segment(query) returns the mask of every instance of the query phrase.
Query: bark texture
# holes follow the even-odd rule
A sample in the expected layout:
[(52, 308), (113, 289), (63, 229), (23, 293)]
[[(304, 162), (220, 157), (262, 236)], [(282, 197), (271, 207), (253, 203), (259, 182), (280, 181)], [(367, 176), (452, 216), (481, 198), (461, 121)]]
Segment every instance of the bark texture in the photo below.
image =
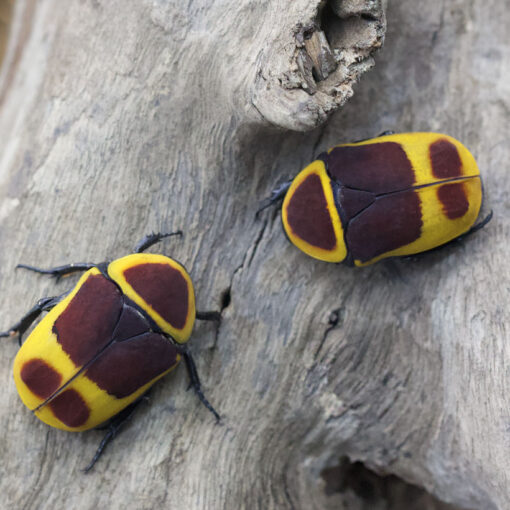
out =
[[(222, 309), (221, 327), (198, 322), (190, 343), (207, 396), (224, 418), (220, 426), (187, 388), (186, 372), (182, 366), (155, 387), (150, 406), (143, 406), (88, 476), (81, 473), (104, 433), (70, 434), (47, 427), (30, 414), (18, 400), (10, 368), (18, 346), (6, 339), (0, 350), (0, 419), (2, 424), (0, 482), (3, 506), (11, 508), (360, 509), (392, 509), (384, 498), (370, 500), (334, 479), (345, 456), (383, 474), (394, 474), (462, 507), (489, 510), (510, 508), (509, 441), (508, 301), (510, 285), (507, 251), (509, 233), (508, 125), (510, 121), (510, 59), (507, 30), (510, 12), (501, 0), (461, 0), (421, 3), (393, 0), (387, 11), (389, 31), (375, 71), (364, 77), (355, 97), (324, 126), (305, 134), (275, 129), (271, 124), (297, 131), (317, 126), (352, 93), (352, 82), (372, 64), (370, 53), (382, 43), (384, 12), (376, 0), (243, 2), (69, 1), (63, 10), (57, 0), (19, 0), (0, 81), (0, 286), (2, 290), (2, 328), (20, 316), (38, 297), (60, 293), (74, 283), (74, 276), (59, 283), (12, 269), (19, 262), (48, 266), (67, 262), (111, 259), (128, 253), (137, 240), (151, 230), (184, 229), (185, 239), (164, 241), (156, 250), (182, 261), (193, 277), (199, 309)], [(477, 157), (484, 176), (486, 209), (495, 209), (493, 222), (469, 241), (417, 260), (396, 262), (399, 278), (386, 263), (359, 270), (313, 261), (286, 242), (276, 209), (255, 222), (254, 211), (275, 185), (293, 175), (321, 151), (337, 143), (371, 136), (387, 129), (443, 131), (463, 141)]]

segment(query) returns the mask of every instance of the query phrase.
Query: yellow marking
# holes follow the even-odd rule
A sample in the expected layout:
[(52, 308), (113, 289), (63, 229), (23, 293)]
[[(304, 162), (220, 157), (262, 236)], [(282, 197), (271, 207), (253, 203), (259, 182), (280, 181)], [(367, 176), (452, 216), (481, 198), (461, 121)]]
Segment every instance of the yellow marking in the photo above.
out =
[(175, 364), (166, 371), (149, 382), (130, 395), (119, 399), (109, 394), (88, 378), (82, 373), (68, 385), (65, 389), (72, 389), (77, 391), (83, 399), (88, 407), (90, 412), (88, 419), (84, 424), (78, 427), (69, 427), (56, 418), (50, 406), (46, 405), (35, 411), (35, 415), (45, 423), (53, 427), (69, 431), (83, 431), (96, 427), (105, 422), (114, 416), (145, 393), (154, 383), (175, 368), (181, 359), (180, 355), (177, 355), (177, 360)]
[(475, 222), (481, 209), (482, 193), (481, 179), (476, 177), (453, 181), (462, 183), (469, 206), (467, 212), (461, 217), (453, 219), (448, 218), (444, 213), (443, 206), (438, 197), (437, 192), (439, 186), (429, 186), (415, 190), (420, 199), (423, 223), (420, 237), (415, 241), (399, 248), (380, 255), (366, 262), (355, 260), (355, 265), (360, 267), (372, 264), (384, 258), (390, 257), (411, 255), (426, 251), (446, 243), (468, 231)]
[[(13, 368), (15, 384), (22, 401), (41, 420), (51, 426), (68, 431), (81, 431), (95, 427), (106, 421), (137, 399), (151, 386), (175, 367), (182, 357), (177, 355), (177, 363), (129, 396), (119, 399), (100, 389), (98, 385), (86, 377), (83, 373), (79, 373), (83, 366), (77, 366), (63, 349), (52, 330), (56, 320), (74, 297), (88, 277), (92, 275), (101, 274), (97, 268), (92, 268), (82, 276), (71, 293), (53, 308), (40, 322), (22, 345), (15, 359)], [(23, 381), (20, 376), (23, 365), (34, 358), (40, 358), (61, 375), (62, 383), (59, 389), (51, 399), (43, 406), (36, 410), (45, 400), (33, 394)], [(68, 389), (73, 389), (77, 391), (86, 403), (90, 412), (89, 418), (85, 424), (79, 427), (69, 427), (56, 418), (49, 405), (53, 397)]]
[[(190, 337), (196, 315), (194, 291), (191, 279), (183, 266), (177, 262), (163, 255), (142, 253), (138, 254), (131, 254), (111, 262), (108, 267), (108, 274), (120, 287), (123, 293), (149, 314), (150, 316), (163, 331), (171, 336), (179, 343), (185, 343)], [(188, 288), (188, 311), (184, 327), (180, 329), (175, 328), (169, 323), (133, 289), (124, 276), (124, 272), (130, 268), (142, 264), (151, 264), (149, 263), (166, 264), (179, 271), (186, 281)]]
[(74, 297), (88, 277), (101, 272), (96, 268), (92, 268), (81, 277), (74, 289), (41, 320), (23, 344), (18, 352), (14, 361), (13, 371), (15, 383), (20, 397), (25, 405), (32, 410), (41, 404), (44, 400), (34, 394), (21, 379), (21, 370), (24, 364), (32, 359), (37, 358), (48, 360), (48, 364), (54, 368), (62, 377), (62, 381), (68, 381), (82, 368), (76, 365), (58, 342), (55, 334), (52, 330), (56, 320)]
[[(420, 185), (444, 181), (444, 178), (438, 178), (433, 175), (430, 157), (430, 145), (435, 142), (443, 139), (453, 144), (457, 149), (462, 164), (461, 173), (458, 177), (467, 176), (479, 175), (479, 170), (476, 162), (473, 156), (467, 148), (457, 140), (450, 136), (438, 133), (422, 132), (414, 133), (402, 133), (374, 138), (362, 142), (340, 145), (337, 147), (348, 146), (355, 146), (370, 145), (378, 143), (395, 142), (401, 145), (412, 165), (415, 175), (415, 181), (414, 185)], [(329, 153), (336, 147), (333, 147), (327, 152)]]
[[(347, 255), (347, 251), (345, 243), (343, 230), (339, 215), (335, 204), (330, 179), (326, 172), (324, 162), (320, 160), (315, 160), (296, 176), (286, 194), (282, 207), (282, 220), (284, 228), (291, 242), (295, 245), (302, 251), (311, 256), (317, 259), (330, 262), (340, 262), (344, 260)], [(313, 245), (305, 241), (294, 233), (288, 222), (287, 208), (294, 195), (295, 191), (303, 182), (308, 177), (313, 174), (319, 176), (327, 204), (328, 212), (331, 219), (336, 240), (336, 247), (332, 250), (326, 250)]]
[[(393, 142), (400, 144), (407, 156), (413, 168), (415, 176), (415, 182), (412, 186), (420, 186), (448, 181), (451, 179), (434, 177), (430, 155), (430, 145), (439, 140), (445, 140), (453, 144), (457, 149), (461, 163), (461, 172), (460, 179), (454, 176), (455, 182), (465, 182), (464, 187), (469, 205), (467, 213), (462, 218), (450, 219), (443, 212), (443, 207), (437, 197), (437, 186), (424, 187), (416, 190), (421, 202), (423, 226), (420, 238), (409, 244), (381, 255), (363, 263), (358, 260), (354, 260), (355, 266), (366, 266), (388, 257), (409, 255), (432, 249), (453, 239), (469, 230), (476, 220), (481, 206), (482, 193), (479, 168), (472, 154), (463, 144), (450, 136), (438, 133), (422, 132), (402, 133), (374, 138), (361, 142), (341, 145), (337, 147), (370, 145), (378, 143)], [(463, 181), (462, 177), (474, 177)], [(328, 150), (329, 154), (335, 147)]]

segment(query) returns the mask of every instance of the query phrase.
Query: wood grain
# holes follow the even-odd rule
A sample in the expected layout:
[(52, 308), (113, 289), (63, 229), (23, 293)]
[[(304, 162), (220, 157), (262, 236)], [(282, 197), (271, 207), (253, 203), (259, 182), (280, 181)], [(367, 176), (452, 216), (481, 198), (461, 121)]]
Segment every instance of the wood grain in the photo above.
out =
[[(184, 229), (184, 240), (167, 240), (157, 249), (182, 261), (194, 279), (198, 309), (223, 309), (221, 327), (199, 322), (190, 341), (207, 397), (224, 417), (220, 426), (187, 388), (187, 378), (182, 366), (164, 380), (88, 476), (82, 474), (103, 433), (70, 434), (48, 428), (23, 408), (16, 393), (10, 367), (18, 346), (6, 339), (0, 350), (0, 418), (2, 424), (0, 478), (2, 505), (9, 508), (256, 509), (386, 509), (388, 502), (365, 500), (350, 488), (326, 491), (323, 470), (336, 467), (345, 456), (383, 474), (394, 474), (462, 507), (489, 510), (510, 507), (508, 442), (510, 373), (507, 369), (510, 276), (507, 261), (509, 202), (508, 144), (510, 61), (507, 30), (510, 14), (502, 1), (478, 0), (421, 3), (393, 1), (388, 7), (388, 35), (375, 70), (362, 78), (354, 98), (323, 127), (301, 134), (269, 125), (300, 130), (317, 126), (351, 94), (353, 79), (370, 65), (370, 53), (382, 38), (383, 15), (332, 18), (325, 30), (329, 44), (354, 61), (357, 49), (365, 56), (359, 69), (345, 61), (309, 95), (297, 61), (296, 25), (313, 21), (318, 2), (291, 1), (188, 3), (71, 1), (61, 10), (55, 1), (18, 0), (11, 41), (0, 79), (0, 278), (3, 330), (39, 297), (63, 291), (77, 280), (73, 277), (59, 283), (14, 269), (17, 262), (47, 266), (68, 262), (108, 260), (128, 253), (137, 240), (152, 230)], [(477, 157), (484, 177), (486, 209), (495, 209), (493, 222), (469, 241), (422, 258), (356, 270), (313, 261), (286, 242), (277, 210), (268, 211), (256, 222), (253, 212), (276, 184), (293, 175), (321, 151), (334, 144), (375, 135), (387, 129), (443, 131), (463, 141)], [(341, 14), (343, 8), (364, 9), (354, 0), (330, 8)]]

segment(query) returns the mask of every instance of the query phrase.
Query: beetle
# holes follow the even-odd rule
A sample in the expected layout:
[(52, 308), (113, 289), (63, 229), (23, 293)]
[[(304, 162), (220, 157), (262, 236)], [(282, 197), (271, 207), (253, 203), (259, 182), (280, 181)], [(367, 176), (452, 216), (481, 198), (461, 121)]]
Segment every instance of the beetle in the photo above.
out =
[(288, 239), (306, 254), (320, 260), (357, 266), (366, 266), (388, 257), (408, 256), (431, 250), (479, 230), (491, 220), (492, 212), (475, 226), (482, 200), (482, 184), (479, 170), (474, 158), (465, 146), (452, 137), (437, 133), (401, 133), (385, 132), (375, 138), (336, 146), (321, 154), (292, 180), (278, 187), (257, 213), (282, 199), (282, 223)]
[[(15, 383), (22, 401), (41, 420), (50, 426), (69, 431), (82, 431), (102, 426), (109, 429), (85, 471), (89, 471), (98, 459), (106, 445), (112, 440), (154, 383), (174, 368), (183, 357), (193, 387), (200, 400), (219, 422), (220, 417), (204, 396), (193, 357), (185, 345), (190, 336), (195, 319), (220, 321), (220, 312), (196, 312), (193, 286), (189, 274), (180, 263), (164, 255), (143, 253), (146, 249), (167, 237), (183, 234), (179, 231), (145, 236), (136, 246), (133, 253), (110, 262), (95, 263), (77, 263), (46, 269), (21, 264), (16, 266), (58, 278), (77, 272), (86, 271), (72, 290), (60, 296), (43, 298), (18, 322), (6, 332), (0, 333), (2, 337), (19, 335), (20, 348), (16, 356), (13, 369)], [(21, 337), (43, 311), (49, 312), (37, 325), (22, 345)]]

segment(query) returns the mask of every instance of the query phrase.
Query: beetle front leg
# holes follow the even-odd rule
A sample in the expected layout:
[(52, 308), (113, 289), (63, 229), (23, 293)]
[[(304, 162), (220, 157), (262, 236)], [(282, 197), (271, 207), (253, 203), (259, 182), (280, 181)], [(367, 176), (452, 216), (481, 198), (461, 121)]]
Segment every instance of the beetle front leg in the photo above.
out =
[(0, 333), (0, 337), (13, 337), (19, 334), (18, 340), (21, 347), (22, 336), (31, 325), (39, 316), (44, 311), (50, 311), (63, 297), (65, 294), (60, 296), (43, 298), (38, 301), (35, 306), (28, 311), (19, 321), (6, 331)]
[(266, 198), (261, 204), (261, 205), (258, 209), (255, 214), (256, 219), (262, 211), (280, 201), (284, 198), (291, 185), (292, 180), (288, 181), (284, 182), (276, 187), (271, 193), (270, 197)]
[(395, 133), (395, 131), (391, 130), (386, 130), (384, 131), (378, 135), (377, 134), (377, 138), (387, 136), (394, 135)]
[(165, 233), (154, 233), (147, 235), (137, 243), (134, 249), (134, 253), (141, 253), (147, 249), (160, 241), (161, 239), (172, 236), (177, 236), (175, 235), (181, 236), (184, 234), (179, 230), (175, 232)]
[(195, 364), (191, 354), (185, 346), (179, 346), (179, 349), (184, 358), (190, 379), (191, 385), (202, 403), (215, 417), (217, 421), (222, 420), (220, 416), (212, 406), (206, 398), (201, 388), (201, 384)]
[(359, 140), (354, 141), (356, 142), (351, 142), (354, 143), (359, 143), (374, 139), (374, 138), (378, 138), (386, 136), (394, 135), (395, 133), (395, 131), (391, 130), (386, 130), (384, 131), (376, 136), (377, 137), (366, 138)]
[(96, 266), (96, 264), (92, 263), (73, 263), (64, 265), (46, 269), (36, 267), (24, 264), (18, 264), (15, 268), (21, 268), (25, 269), (42, 274), (47, 274), (52, 276), (56, 278), (57, 280), (63, 277), (73, 273), (82, 271), (86, 271)]

